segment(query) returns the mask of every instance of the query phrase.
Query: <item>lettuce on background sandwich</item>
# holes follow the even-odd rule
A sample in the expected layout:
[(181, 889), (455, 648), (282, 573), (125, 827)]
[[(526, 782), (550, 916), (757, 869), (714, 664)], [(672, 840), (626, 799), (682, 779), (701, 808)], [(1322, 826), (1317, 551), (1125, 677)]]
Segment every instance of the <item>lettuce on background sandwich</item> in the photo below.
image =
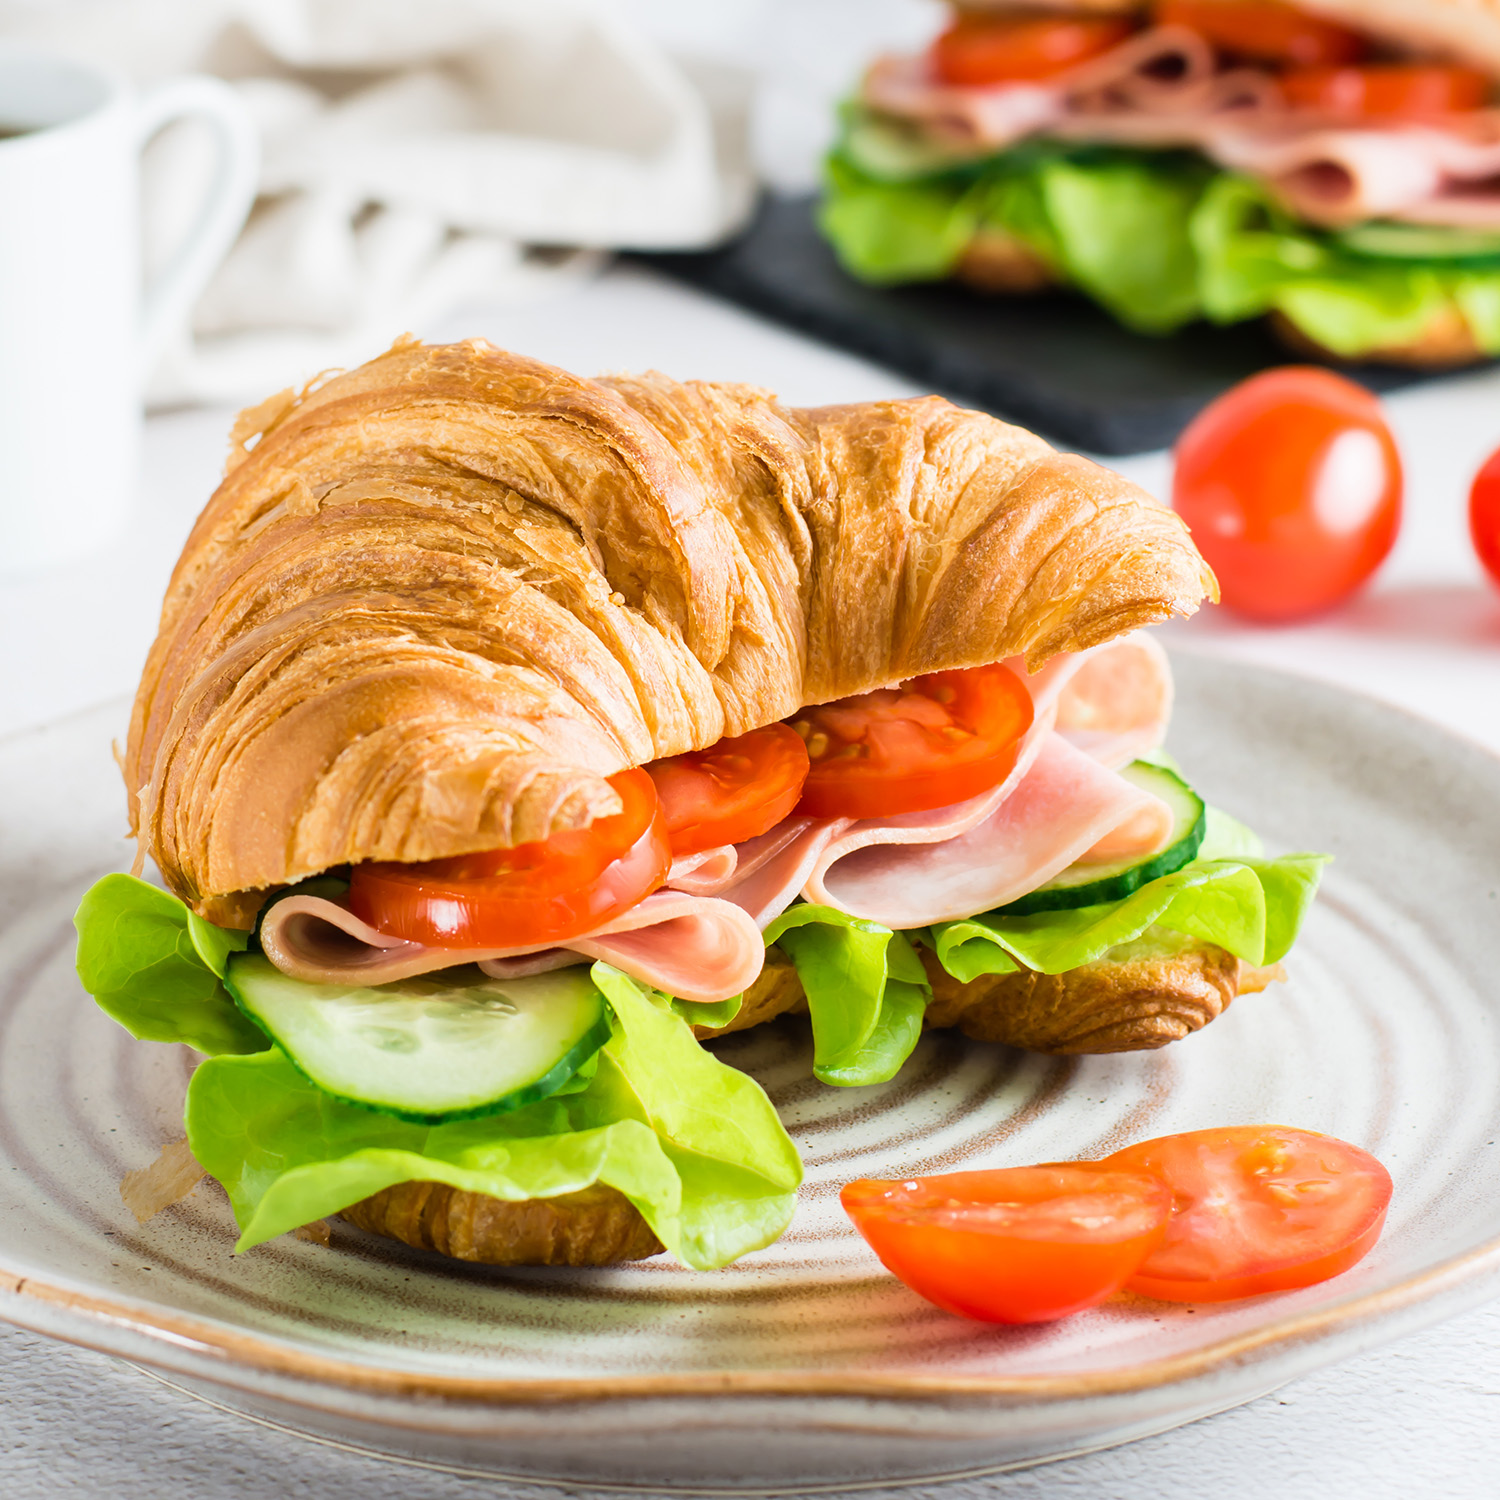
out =
[(621, 376), (591, 382), (476, 342), (430, 348), (405, 339), (369, 365), (265, 402), (235, 425), (229, 467), (177, 563), (135, 705), (124, 764), (133, 828), (168, 889), (120, 873), (98, 882), (79, 908), (79, 974), (100, 1005), (138, 1037), (201, 1050), (185, 1108), (191, 1154), (229, 1191), (246, 1247), (333, 1213), (414, 1244), (489, 1263), (600, 1264), (669, 1250), (690, 1267), (716, 1267), (777, 1237), (791, 1215), (801, 1164), (764, 1092), (699, 1041), (794, 1009), (810, 1011), (817, 1077), (845, 1087), (892, 1078), (928, 1023), (1048, 1051), (1158, 1047), (1272, 979), (1317, 883), (1319, 856), (1262, 858), (1251, 834), (1207, 808), (1159, 749), (1172, 705), (1167, 660), (1139, 627), (1195, 609), (1214, 582), (1177, 517), (1120, 478), (1015, 428), (936, 399), (792, 410), (750, 387)]
[(1083, 291), (1132, 328), (1162, 334), (1200, 317), (1227, 324), (1269, 314), (1289, 344), (1334, 356), (1446, 367), (1500, 352), (1500, 116), (1494, 101), (1500, 70), (1500, 5), (1478, 0), (956, 0), (957, 19), (925, 56), (879, 58), (844, 111), (841, 136), (829, 160), (821, 224), (847, 269), (867, 281), (898, 282), (957, 277), (988, 292), (1024, 292), (1059, 283)]

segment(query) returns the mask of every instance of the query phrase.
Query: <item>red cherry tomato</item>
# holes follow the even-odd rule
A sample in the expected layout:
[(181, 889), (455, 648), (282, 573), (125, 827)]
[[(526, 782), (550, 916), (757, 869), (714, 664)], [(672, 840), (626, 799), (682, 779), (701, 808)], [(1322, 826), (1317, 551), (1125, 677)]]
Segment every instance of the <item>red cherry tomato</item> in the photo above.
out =
[(1021, 739), (1032, 724), (1033, 704), (1027, 687), (1007, 667), (996, 665), (922, 675), (895, 689), (881, 689), (805, 709), (789, 722), (806, 743), (812, 765), (796, 811), (817, 818), (888, 816), (946, 806), (971, 798), (1001, 783), (1014, 767)]
[(750, 839), (774, 826), (790, 813), (798, 801), (809, 770), (808, 752), (800, 736), (785, 724), (776, 724), (733, 738), (724, 739), (704, 750), (659, 760), (646, 766), (660, 798), (673, 855), (680, 856)]
[(1289, 70), (1278, 80), (1287, 103), (1332, 114), (1363, 119), (1418, 119), (1479, 109), (1486, 103), (1492, 87), (1488, 76), (1476, 70), (1450, 66), (1387, 64), (1361, 67), (1316, 67)]
[(939, 78), (952, 85), (979, 87), (1048, 78), (1116, 46), (1135, 29), (1131, 20), (1120, 18), (1045, 18), (962, 14), (932, 45), (932, 64)]
[(1102, 1169), (1153, 1174), (1170, 1187), (1176, 1208), (1164, 1238), (1125, 1284), (1127, 1289), (1162, 1300), (1189, 1302), (1223, 1301), (1312, 1285), (1348, 1270), (1372, 1249), (1382, 1229), (1393, 1188), (1388, 1172), (1372, 1155), (1330, 1136), (1278, 1126), (1260, 1125), (1195, 1131), (1145, 1142), (1115, 1153), (1099, 1164)]
[(1472, 540), (1478, 557), (1493, 580), (1500, 585), (1500, 450), (1496, 450), (1481, 468), (1474, 479), (1470, 494), (1469, 521)]
[(1288, 367), (1254, 376), (1213, 402), (1185, 430), (1176, 448), (1173, 503), (1219, 580), (1223, 603), (1258, 620), (1279, 621), (1309, 615), (1339, 602), (1365, 582), (1389, 553), (1398, 529), (1403, 481), (1399, 453), (1376, 398), (1358, 385), (1325, 369)]
[(1368, 47), (1360, 33), (1270, 0), (1161, 0), (1154, 9), (1157, 23), (1187, 26), (1224, 51), (1249, 57), (1308, 66), (1350, 63), (1363, 56)]
[(622, 811), (585, 827), (519, 846), (420, 863), (367, 863), (352, 868), (349, 901), (355, 914), (389, 936), (437, 945), (498, 948), (548, 944), (583, 934), (633, 906), (663, 882), (672, 859), (655, 787), (645, 771), (633, 768), (608, 779), (625, 804)]
[(1094, 1165), (1056, 1165), (958, 1173), (900, 1182), (856, 1181), (841, 1190), (842, 1205), (882, 1262), (915, 1292), (949, 1312), (988, 1322), (1025, 1323), (1051, 1320), (1093, 1306), (1117, 1290), (1163, 1237), (1171, 1211), (1171, 1192), (1151, 1176)]

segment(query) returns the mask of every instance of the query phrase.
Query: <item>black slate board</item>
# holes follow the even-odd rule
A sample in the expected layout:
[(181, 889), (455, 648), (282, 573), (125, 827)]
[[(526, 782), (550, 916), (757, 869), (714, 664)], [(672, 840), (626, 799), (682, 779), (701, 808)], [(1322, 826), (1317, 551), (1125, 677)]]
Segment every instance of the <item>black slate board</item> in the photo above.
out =
[[(890, 289), (865, 286), (843, 273), (813, 223), (813, 199), (767, 196), (746, 233), (725, 247), (708, 253), (640, 255), (636, 258), (684, 281), (846, 350), (871, 358), (961, 403), (983, 408), (1067, 444), (1108, 455), (1140, 452), (1169, 445), (1200, 408), (1233, 384), (1265, 367), (1300, 361), (1276, 341), (1262, 322), (1219, 328), (1199, 323), (1165, 339), (1133, 334), (1083, 298), (1061, 293), (1032, 297), (987, 297), (950, 282)], [(1426, 377), (1415, 371), (1367, 364), (1346, 371), (1375, 391), (1392, 390)]]

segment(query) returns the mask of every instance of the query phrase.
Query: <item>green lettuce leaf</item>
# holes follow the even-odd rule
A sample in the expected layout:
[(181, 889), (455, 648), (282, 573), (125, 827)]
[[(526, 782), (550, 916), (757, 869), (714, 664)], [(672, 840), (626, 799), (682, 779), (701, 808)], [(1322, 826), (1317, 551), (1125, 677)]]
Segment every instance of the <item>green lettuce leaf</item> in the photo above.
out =
[(1128, 324), (1153, 332), (1168, 331), (1199, 315), (1188, 221), (1209, 169), (1190, 156), (1033, 146), (997, 157), (975, 169), (903, 180), (873, 175), (844, 152), (836, 152), (827, 163), (819, 223), (846, 269), (862, 280), (885, 284), (947, 277), (978, 229), (987, 227), (1013, 235)]
[(1153, 928), (1163, 928), (1210, 942), (1257, 966), (1278, 961), (1290, 948), (1317, 887), (1327, 855), (1295, 854), (1272, 859), (1243, 856), (1197, 860), (1179, 871), (1150, 882), (1120, 902), (1012, 918), (996, 913), (935, 925), (923, 935), (948, 973), (964, 983), (982, 974), (1009, 972), (1024, 967), (1052, 975), (1102, 959), (1110, 950), (1139, 939)]
[(950, 273), (978, 226), (980, 197), (971, 184), (946, 178), (929, 181), (890, 182), (872, 177), (837, 155), (826, 164), (826, 189), (819, 211), (819, 223), (843, 265), (855, 278), (878, 285), (942, 279)]
[(74, 918), (78, 934), (77, 971), (82, 984), (106, 1013), (138, 1039), (184, 1043), (210, 1055), (256, 1053), (270, 1046), (264, 1034), (239, 1011), (221, 982), (229, 953), (244, 950), (249, 935), (218, 928), (191, 913), (178, 898), (131, 875), (113, 874), (101, 878), (85, 895)]
[(586, 1085), (505, 1115), (436, 1126), (413, 1125), (335, 1101), (305, 1080), (277, 1048), (254, 1056), (218, 1056), (200, 1066), (189, 1085), (185, 1122), (194, 1156), (226, 1187), (242, 1231), (238, 1249), (250, 1247), (404, 1180), (431, 1180), (509, 1200), (553, 1196), (603, 1182), (630, 1197), (666, 1247), (689, 1267), (711, 1269), (772, 1241), (789, 1222), (802, 1170), (797, 1153), (764, 1093), (754, 1081), (704, 1051), (669, 1005), (603, 963), (590, 971), (609, 1002), (616, 1029)]
[[(1158, 161), (1112, 154), (1101, 157), (1062, 158), (1039, 162), (1035, 169), (1041, 204), (1059, 260), (1070, 281), (1098, 301), (1126, 325), (1148, 333), (1167, 333), (1198, 317), (1200, 308), (1189, 222), (1207, 173), (1201, 166), (1173, 157)], [(1027, 238), (1023, 225), (1012, 230)]]
[(765, 930), (767, 944), (775, 943), (792, 959), (808, 1000), (814, 1040), (814, 1074), (825, 1083), (846, 1086), (874, 1084), (892, 1079), (916, 1045), (931, 990), (920, 960), (906, 935), (826, 906), (799, 903), (781, 915)]
[[(1198, 284), (1205, 315), (1224, 324), (1278, 310), (1311, 338), (1342, 355), (1354, 358), (1374, 348), (1411, 341), (1455, 305), (1461, 309), (1483, 349), (1500, 353), (1500, 268), (1432, 257), (1380, 256), (1351, 251), (1336, 237), (1318, 232), (1289, 216), (1258, 182), (1223, 172), (1211, 182), (1192, 214), (1189, 231), (1198, 264)], [(1441, 245), (1441, 233), (1430, 237)]]
[(1127, 325), (1150, 333), (1167, 333), (1200, 316), (1225, 325), (1277, 311), (1318, 343), (1348, 358), (1414, 339), (1456, 307), (1485, 351), (1500, 354), (1500, 254), (1470, 231), (1378, 224), (1327, 234), (1292, 218), (1258, 182), (1216, 169), (1196, 154), (1031, 141), (988, 158), (962, 158), (910, 138), (854, 105), (845, 106), (843, 135), (827, 162), (819, 222), (845, 269), (862, 280), (887, 284), (949, 276), (976, 232), (1000, 230), (1031, 248), (1067, 283), (1090, 295)]

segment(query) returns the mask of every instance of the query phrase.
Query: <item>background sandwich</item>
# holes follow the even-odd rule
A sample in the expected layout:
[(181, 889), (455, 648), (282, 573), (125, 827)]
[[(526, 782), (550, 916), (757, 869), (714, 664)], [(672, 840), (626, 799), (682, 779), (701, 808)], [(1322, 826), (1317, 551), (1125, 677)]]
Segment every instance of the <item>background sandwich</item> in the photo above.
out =
[(1136, 330), (1162, 334), (1200, 317), (1225, 324), (1269, 314), (1292, 346), (1334, 356), (1444, 366), (1500, 353), (1500, 114), (1493, 104), (1500, 71), (1500, 8), (1481, 0), (958, 0), (954, 22), (925, 55), (879, 58), (843, 111), (841, 136), (829, 160), (821, 223), (846, 268), (866, 281), (895, 282), (957, 277), (983, 290), (1011, 294), (1059, 284), (1079, 289)]
[(1213, 581), (1177, 517), (1116, 476), (984, 415), (928, 399), (797, 411), (754, 389), (646, 376), (587, 381), (476, 342), (430, 349), (404, 340), (378, 361), (246, 412), (234, 430), (229, 469), (178, 560), (137, 699), (124, 764), (134, 830), (169, 889), (121, 874), (100, 881), (79, 909), (80, 975), (101, 1006), (138, 1036), (205, 1051), (185, 1106), (191, 1154), (227, 1188), (248, 1246), (329, 1214), (473, 1260), (592, 1264), (669, 1250), (692, 1267), (716, 1267), (775, 1238), (790, 1217), (801, 1164), (763, 1092), (695, 1039), (806, 1007), (819, 1079), (846, 1087), (893, 1077), (928, 1022), (1051, 1051), (1161, 1046), (1273, 977), (1317, 882), (1318, 856), (1261, 857), (1249, 833), (1209, 810), (1159, 751), (1171, 709), (1170, 670), (1140, 626), (1194, 609)]

